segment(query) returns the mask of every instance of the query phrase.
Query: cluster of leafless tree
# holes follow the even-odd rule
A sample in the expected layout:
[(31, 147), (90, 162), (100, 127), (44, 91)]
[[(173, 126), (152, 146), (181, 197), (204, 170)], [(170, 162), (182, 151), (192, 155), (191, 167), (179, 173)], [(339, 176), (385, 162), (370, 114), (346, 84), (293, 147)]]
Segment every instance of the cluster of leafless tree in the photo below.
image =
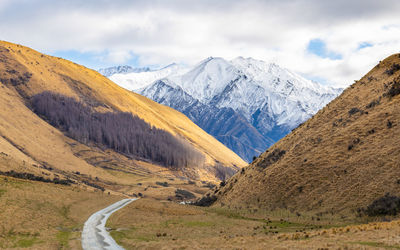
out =
[(32, 97), (32, 108), (34, 112), (43, 117), (53, 126), (58, 128), (65, 132), (66, 135), (85, 144), (93, 143), (107, 147), (130, 156), (144, 158), (173, 169), (177, 169), (191, 165), (203, 163), (203, 155), (182, 139), (176, 137), (165, 131), (151, 126), (142, 119), (127, 112), (96, 112), (88, 106), (78, 101), (73, 98), (64, 96), (53, 92), (46, 91)]

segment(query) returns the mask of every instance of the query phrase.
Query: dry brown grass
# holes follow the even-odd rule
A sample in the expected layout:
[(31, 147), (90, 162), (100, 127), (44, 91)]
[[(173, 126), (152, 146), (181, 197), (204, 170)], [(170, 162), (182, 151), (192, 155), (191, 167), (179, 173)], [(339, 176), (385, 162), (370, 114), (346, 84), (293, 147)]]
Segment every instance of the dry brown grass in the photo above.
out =
[[(394, 82), (400, 82), (400, 71), (396, 71), (390, 75), (386, 72), (391, 66), (400, 62), (400, 56), (396, 54), (384, 60), (360, 80), (348, 88), (337, 98), (320, 111), (316, 115), (273, 146), (242, 172), (231, 178), (227, 185), (219, 191), (219, 204), (225, 203), (235, 207), (250, 207), (272, 209), (288, 209), (294, 212), (312, 211), (316, 214), (321, 213), (348, 216), (354, 215), (357, 208), (364, 207), (387, 192), (393, 195), (400, 195), (400, 145), (398, 141), (400, 137), (400, 94), (390, 98), (387, 94)], [(287, 151), (282, 158), (264, 169), (264, 159), (276, 149)]]
[(300, 217), (285, 217), (282, 221), (278, 218), (285, 213), (265, 217), (263, 213), (240, 210), (230, 210), (226, 208), (202, 208), (176, 204), (171, 202), (160, 202), (150, 199), (141, 199), (112, 215), (107, 225), (112, 228), (111, 235), (127, 249), (328, 249), (366, 249), (375, 247), (386, 248), (400, 248), (400, 221), (384, 222), (356, 225), (339, 226), (327, 218), (323, 218), (319, 221), (307, 221)]
[(71, 187), (17, 179), (6, 177), (0, 177), (0, 248), (23, 248), (28, 247), (34, 249), (80, 249), (80, 231), (82, 230), (83, 224), (92, 213), (105, 207), (122, 198), (121, 196), (107, 195), (98, 191), (86, 191), (76, 187)]
[[(195, 184), (176, 178), (159, 176), (152, 174), (142, 175), (130, 174), (118, 171), (109, 171), (112, 176), (123, 179), (118, 185), (104, 182), (101, 184), (109, 185), (110, 189), (103, 192), (97, 189), (78, 183), (71, 186), (59, 185), (0, 176), (0, 249), (7, 248), (60, 249), (80, 249), (80, 234), (83, 224), (91, 214), (125, 197), (120, 194), (138, 195), (140, 193), (145, 197), (164, 201), (168, 199), (179, 201), (175, 196), (176, 188), (192, 191), (198, 198), (210, 188), (205, 187), (199, 182)], [(52, 179), (56, 177), (65, 178), (66, 176), (42, 168), (35, 164), (28, 161), (22, 161), (4, 153), (0, 152), (0, 171), (7, 171), (26, 172)], [(82, 173), (74, 181), (80, 180)], [(167, 188), (157, 183), (166, 184)]]

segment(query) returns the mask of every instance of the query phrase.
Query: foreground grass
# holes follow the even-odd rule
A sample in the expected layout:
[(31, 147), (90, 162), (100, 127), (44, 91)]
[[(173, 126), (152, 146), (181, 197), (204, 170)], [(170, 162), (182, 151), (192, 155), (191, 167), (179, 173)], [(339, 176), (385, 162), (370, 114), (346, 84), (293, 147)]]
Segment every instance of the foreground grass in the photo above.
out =
[(111, 234), (117, 242), (127, 249), (145, 249), (149, 248), (158, 249), (180, 248), (185, 249), (229, 249), (233, 248), (252, 249), (262, 249), (274, 247), (311, 249), (316, 248), (344, 248), (353, 249), (378, 247), (383, 248), (398, 248), (400, 244), (398, 236), (400, 232), (400, 221), (385, 223), (373, 223), (361, 225), (337, 220), (335, 224), (332, 218), (322, 218), (318, 221), (314, 221), (295, 216), (296, 217), (286, 216), (282, 220), (274, 216), (267, 217), (262, 213), (253, 213), (246, 211), (237, 211), (224, 208), (202, 208), (185, 205), (181, 205), (171, 202), (162, 202), (150, 199), (140, 199), (112, 215), (107, 224), (111, 229)]
[(0, 177), (0, 249), (17, 248), (50, 249), (80, 249), (80, 234), (83, 224), (92, 213), (120, 199), (119, 197), (104, 194), (100, 192), (87, 191), (72, 187), (56, 185), (52, 184)]
[(355, 244), (366, 246), (377, 248), (390, 249), (400, 249), (400, 245), (398, 246), (390, 246), (385, 244), (381, 242), (371, 242), (365, 241), (362, 241), (358, 242), (352, 242)]

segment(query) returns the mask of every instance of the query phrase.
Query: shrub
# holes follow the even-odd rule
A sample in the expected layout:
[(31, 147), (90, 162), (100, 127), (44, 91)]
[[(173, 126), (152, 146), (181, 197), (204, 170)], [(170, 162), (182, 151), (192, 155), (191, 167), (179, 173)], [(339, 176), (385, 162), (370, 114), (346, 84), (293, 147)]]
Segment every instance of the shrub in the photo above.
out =
[(214, 195), (208, 195), (210, 194), (207, 195), (203, 197), (199, 200), (194, 203), (194, 205), (199, 206), (206, 207), (210, 206), (216, 202), (217, 201), (217, 197)]
[(37, 176), (33, 174), (24, 172), (16, 172), (13, 170), (9, 171), (5, 171), (7, 172), (0, 171), (0, 175), (7, 176), (20, 179), (25, 179), (35, 181), (50, 183), (58, 184), (63, 185), (70, 185), (76, 182), (73, 181), (68, 179), (63, 179), (63, 180), (56, 178), (53, 179), (45, 178), (41, 176)]
[(394, 74), (395, 72), (400, 70), (400, 65), (395, 63), (396, 64), (392, 64), (390, 68), (391, 69), (386, 70), (385, 73), (390, 76)]
[(368, 109), (372, 108), (380, 104), (380, 100), (374, 100), (367, 105), (366, 106), (367, 110)]
[(396, 81), (392, 83), (391, 88), (387, 91), (386, 95), (390, 97), (393, 97), (400, 94), (400, 81)]
[(359, 112), (359, 113), (363, 113), (361, 112), (363, 111), (357, 108), (351, 108), (348, 112), (350, 116)]
[(388, 128), (392, 128), (393, 124), (392, 121), (388, 120), (387, 122), (387, 126)]
[(400, 210), (400, 197), (395, 196), (391, 196), (388, 192), (385, 196), (379, 198), (373, 201), (366, 209), (364, 209), (360, 210), (363, 211), (366, 215), (371, 216), (393, 215), (394, 216), (398, 214)]
[(160, 186), (167, 187), (169, 187), (169, 184), (166, 182), (158, 182), (157, 180), (156, 184)]
[(100, 190), (104, 192), (105, 188), (101, 186), (94, 183), (90, 182), (86, 180), (82, 180), (83, 183), (87, 185)]
[(192, 199), (196, 198), (194, 194), (186, 190), (181, 189), (177, 189), (175, 192), (175, 196), (180, 199)]
[(151, 126), (143, 120), (138, 117), (126, 112), (105, 112), (107, 113), (94, 112), (91, 108), (72, 98), (46, 91), (32, 97), (32, 108), (35, 113), (45, 118), (51, 125), (64, 131), (66, 135), (84, 144), (93, 143), (109, 148), (129, 156), (147, 159), (173, 169), (194, 165), (203, 162), (203, 155), (182, 139), (180, 139), (165, 131)]
[(285, 150), (281, 150), (277, 148), (266, 157), (265, 157), (259, 165), (260, 167), (264, 169), (276, 162), (284, 156), (286, 152)]

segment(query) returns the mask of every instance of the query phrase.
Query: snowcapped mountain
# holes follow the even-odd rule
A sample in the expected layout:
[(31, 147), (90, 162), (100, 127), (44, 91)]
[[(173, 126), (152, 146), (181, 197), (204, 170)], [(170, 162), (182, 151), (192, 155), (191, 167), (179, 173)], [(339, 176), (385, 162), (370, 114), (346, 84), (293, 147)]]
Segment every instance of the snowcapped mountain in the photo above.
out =
[(140, 89), (145, 87), (159, 79), (175, 76), (186, 70), (184, 67), (174, 63), (158, 70), (150, 70), (138, 72), (133, 72), (113, 74), (114, 75), (109, 76), (110, 79), (119, 85), (125, 88), (136, 92)]
[(109, 77), (115, 74), (119, 74), (136, 73), (151, 71), (149, 67), (138, 68), (134, 68), (130, 66), (126, 65), (123, 66), (117, 66), (106, 68), (102, 68), (98, 70), (98, 72), (107, 77)]
[(173, 64), (159, 70), (144, 72), (113, 75), (109, 78), (121, 86), (150, 98), (155, 101), (178, 110), (185, 114), (198, 125), (230, 148), (245, 160), (251, 161), (252, 157), (258, 155), (301, 123), (309, 118), (339, 94), (342, 89), (333, 89), (308, 80), (294, 73), (275, 64), (249, 58), (239, 57), (231, 61), (220, 58), (209, 57), (190, 69)]

